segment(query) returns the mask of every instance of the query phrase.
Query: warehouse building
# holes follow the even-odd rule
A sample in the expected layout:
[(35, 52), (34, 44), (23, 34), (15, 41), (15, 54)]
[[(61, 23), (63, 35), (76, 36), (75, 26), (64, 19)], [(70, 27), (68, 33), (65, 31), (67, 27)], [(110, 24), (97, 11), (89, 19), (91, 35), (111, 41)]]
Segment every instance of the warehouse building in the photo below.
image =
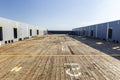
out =
[[(81, 33), (79, 32), (81, 32), (80, 29), (82, 28), (75, 28), (71, 30), (74, 31), (76, 35), (79, 35), (79, 37)], [(82, 36), (82, 35), (81, 34), (81, 36)]]
[(116, 20), (118, 21), (113, 21), (99, 24), (91, 25), (83, 27), (75, 28), (73, 30), (77, 35), (82, 36), (86, 36), (87, 37), (100, 39), (113, 42), (120, 43), (120, 37), (117, 36), (120, 34), (120, 20)]
[(2, 44), (16, 42), (14, 41), (18, 41), (30, 38), (34, 36), (41, 35), (45, 33), (41, 33), (47, 30), (45, 29), (41, 29), (43, 30), (42, 32), (39, 26), (36, 26), (20, 22), (18, 22), (16, 21), (3, 18), (0, 17), (0, 46)]

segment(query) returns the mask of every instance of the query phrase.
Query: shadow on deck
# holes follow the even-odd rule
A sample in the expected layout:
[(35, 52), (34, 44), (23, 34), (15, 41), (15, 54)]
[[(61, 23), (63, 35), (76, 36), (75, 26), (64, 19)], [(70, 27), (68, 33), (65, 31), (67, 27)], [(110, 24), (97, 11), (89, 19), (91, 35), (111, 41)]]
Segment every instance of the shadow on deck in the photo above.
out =
[(73, 39), (77, 39), (76, 40), (81, 42), (93, 48), (105, 53), (115, 58), (120, 60), (120, 44), (116, 44), (111, 42), (107, 42), (103, 40), (94, 39), (85, 37), (77, 36), (73, 35), (69, 35), (69, 37), (72, 37)]

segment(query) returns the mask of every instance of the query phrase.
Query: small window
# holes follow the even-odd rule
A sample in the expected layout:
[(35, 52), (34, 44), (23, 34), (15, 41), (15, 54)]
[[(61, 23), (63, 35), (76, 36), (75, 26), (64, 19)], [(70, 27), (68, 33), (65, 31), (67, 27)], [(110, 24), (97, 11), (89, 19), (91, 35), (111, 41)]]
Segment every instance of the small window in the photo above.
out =
[(5, 41), (5, 44), (7, 44), (7, 41)]
[(13, 40), (10, 41), (13, 43)]
[(8, 43), (10, 43), (10, 40), (8, 40)]
[(19, 41), (22, 41), (22, 38), (19, 38)]

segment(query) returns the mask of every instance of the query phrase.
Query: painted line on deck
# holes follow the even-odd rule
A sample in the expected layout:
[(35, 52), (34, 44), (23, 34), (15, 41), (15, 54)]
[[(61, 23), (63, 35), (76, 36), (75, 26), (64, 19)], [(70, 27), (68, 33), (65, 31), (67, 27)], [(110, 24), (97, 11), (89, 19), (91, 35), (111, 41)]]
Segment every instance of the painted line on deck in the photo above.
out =
[(18, 66), (14, 67), (11, 71), (11, 72), (15, 71), (16, 72), (20, 71), (22, 68), (23, 67), (16, 67)]
[(12, 55), (0, 55), (0, 57), (5, 56), (9, 56), (7, 57), (14, 56), (19, 56), (17, 57), (22, 56), (120, 56), (120, 54), (116, 54), (106, 55), (66, 55), (68, 54), (64, 55), (58, 55), (60, 54), (56, 55), (57, 54), (53, 55), (55, 54), (51, 55), (50, 54), (46, 55), (39, 55), (35, 54), (37, 55), (32, 54), (30, 55), (31, 54), (25, 55), (14, 55), (10, 54)]

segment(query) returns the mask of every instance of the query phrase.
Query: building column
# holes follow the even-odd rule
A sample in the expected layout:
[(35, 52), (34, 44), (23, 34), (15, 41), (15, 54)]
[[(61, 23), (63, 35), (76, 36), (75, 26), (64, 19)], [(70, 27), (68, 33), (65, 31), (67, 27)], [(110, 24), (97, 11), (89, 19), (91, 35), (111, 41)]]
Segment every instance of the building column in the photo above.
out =
[(97, 39), (97, 34), (98, 30), (97, 32), (98, 28), (98, 25), (96, 25), (96, 37)]
[(107, 29), (106, 33), (107, 31), (106, 36), (106, 41), (108, 41), (108, 35), (109, 23), (107, 23)]

